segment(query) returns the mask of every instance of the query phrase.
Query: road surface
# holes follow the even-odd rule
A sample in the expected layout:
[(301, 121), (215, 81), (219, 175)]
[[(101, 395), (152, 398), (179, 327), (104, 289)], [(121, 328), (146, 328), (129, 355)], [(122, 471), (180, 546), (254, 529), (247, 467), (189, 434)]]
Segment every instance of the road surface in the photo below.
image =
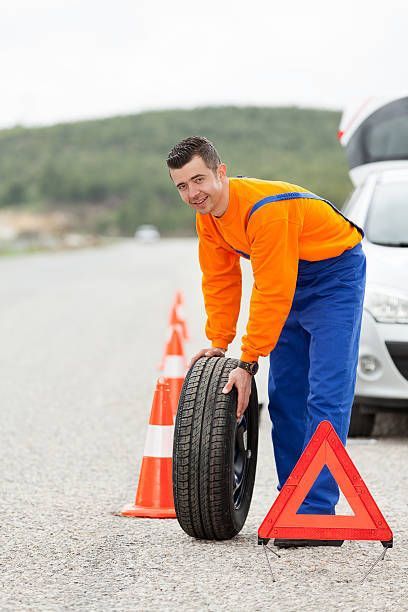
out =
[[(164, 240), (154, 246), (125, 241), (108, 247), (71, 252), (0, 259), (0, 329), (1, 475), (1, 610), (337, 610), (407, 610), (408, 544), (408, 449), (406, 432), (398, 426), (399, 435), (351, 442), (348, 450), (395, 533), (395, 546), (361, 586), (359, 580), (381, 551), (380, 543), (347, 542), (339, 549), (283, 551), (281, 559), (271, 558), (276, 582), (272, 582), (262, 548), (257, 545), (257, 529), (276, 495), (276, 483), (267, 413), (262, 414), (257, 478), (251, 512), (240, 535), (229, 542), (198, 542), (183, 534), (176, 520), (124, 519), (115, 514), (134, 498), (154, 387), (165, 338), (169, 307), (177, 288), (185, 293), (187, 318), (192, 339), (187, 348), (189, 354), (202, 347), (204, 319), (195, 240)], [(265, 397), (265, 363), (258, 378), (261, 397)], [(245, 296), (248, 300), (249, 276), (246, 268)], [(238, 355), (239, 342), (231, 353)]]

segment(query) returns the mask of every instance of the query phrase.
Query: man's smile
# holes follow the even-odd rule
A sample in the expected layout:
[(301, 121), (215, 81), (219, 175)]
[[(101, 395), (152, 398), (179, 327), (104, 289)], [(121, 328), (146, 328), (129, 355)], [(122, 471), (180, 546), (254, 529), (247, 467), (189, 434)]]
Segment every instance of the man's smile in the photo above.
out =
[(193, 202), (192, 203), (193, 206), (198, 208), (203, 207), (208, 197), (209, 196), (206, 196), (200, 200)]

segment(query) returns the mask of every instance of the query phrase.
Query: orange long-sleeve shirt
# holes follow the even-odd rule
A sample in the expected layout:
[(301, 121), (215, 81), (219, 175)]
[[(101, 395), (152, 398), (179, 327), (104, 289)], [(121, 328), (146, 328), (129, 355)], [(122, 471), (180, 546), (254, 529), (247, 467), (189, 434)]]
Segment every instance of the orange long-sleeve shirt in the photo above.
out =
[(202, 285), (207, 316), (206, 334), (214, 347), (226, 348), (235, 336), (241, 298), (241, 282), (240, 253), (250, 258), (254, 279), (246, 335), (242, 338), (241, 361), (256, 361), (258, 357), (268, 355), (275, 346), (290, 310), (296, 287), (299, 260), (317, 261), (337, 256), (359, 243), (362, 238), (360, 231), (324, 200), (300, 198), (270, 202), (251, 212), (254, 205), (265, 197), (283, 193), (309, 193), (304, 188), (287, 183), (246, 178), (229, 178), (229, 206), (222, 216), (217, 218), (210, 214), (204, 215), (197, 214), (196, 224), (199, 241), (199, 258), (202, 271)]

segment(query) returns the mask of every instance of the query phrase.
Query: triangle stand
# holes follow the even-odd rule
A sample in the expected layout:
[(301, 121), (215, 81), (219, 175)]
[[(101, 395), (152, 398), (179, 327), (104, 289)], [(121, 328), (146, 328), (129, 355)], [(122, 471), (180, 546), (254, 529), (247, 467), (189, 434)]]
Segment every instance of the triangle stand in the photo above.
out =
[[(272, 538), (286, 539), (339, 540), (367, 540), (380, 541), (385, 548), (391, 548), (393, 544), (393, 534), (377, 505), (330, 422), (322, 420), (309, 442), (258, 530), (258, 544), (266, 544)], [(324, 466), (328, 467), (355, 515), (320, 515), (296, 513)]]

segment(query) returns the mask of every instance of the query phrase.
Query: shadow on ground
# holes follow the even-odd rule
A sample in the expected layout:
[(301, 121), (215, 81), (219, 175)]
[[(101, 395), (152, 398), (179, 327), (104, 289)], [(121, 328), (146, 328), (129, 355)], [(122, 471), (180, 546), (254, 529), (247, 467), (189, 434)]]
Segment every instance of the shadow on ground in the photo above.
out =
[(373, 437), (403, 437), (408, 436), (408, 414), (400, 413), (379, 413), (376, 417), (375, 425), (373, 433)]

